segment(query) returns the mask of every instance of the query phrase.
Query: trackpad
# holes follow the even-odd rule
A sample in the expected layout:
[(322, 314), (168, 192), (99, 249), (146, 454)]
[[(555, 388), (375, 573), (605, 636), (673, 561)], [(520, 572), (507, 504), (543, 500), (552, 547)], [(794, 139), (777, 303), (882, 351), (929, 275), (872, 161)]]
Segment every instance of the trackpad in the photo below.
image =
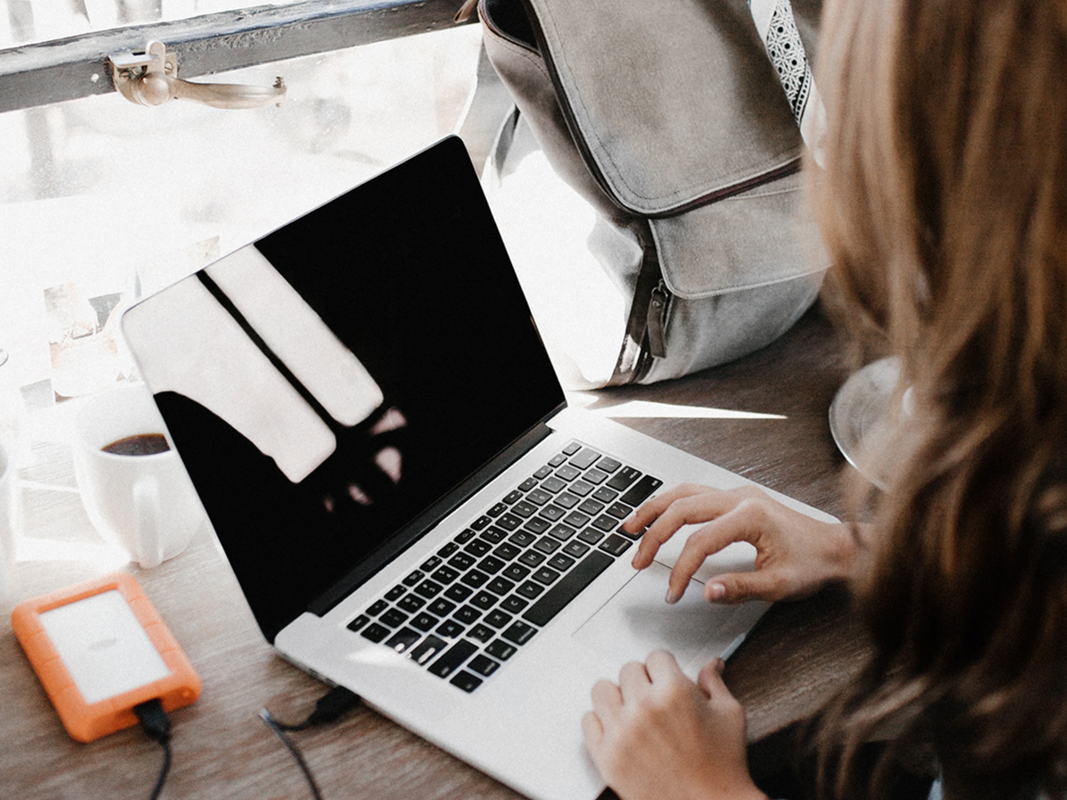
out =
[(707, 603), (703, 598), (701, 584), (693, 580), (679, 603), (672, 605), (666, 604), (665, 597), (670, 569), (658, 563), (637, 573), (599, 610), (573, 634), (577, 641), (597, 651), (616, 670), (628, 661), (643, 661), (652, 650), (665, 649), (673, 652), (685, 673), (694, 680), (705, 662), (729, 650), (738, 637), (746, 633), (767, 608), (767, 603), (753, 602), (730, 606)]

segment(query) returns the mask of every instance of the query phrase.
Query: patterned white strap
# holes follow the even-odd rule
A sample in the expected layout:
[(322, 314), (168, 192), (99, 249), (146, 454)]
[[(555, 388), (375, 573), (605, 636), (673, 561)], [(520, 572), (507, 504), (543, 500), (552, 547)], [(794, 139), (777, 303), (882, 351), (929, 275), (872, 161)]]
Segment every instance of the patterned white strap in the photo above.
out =
[(795, 22), (790, 0), (749, 0), (750, 9), (758, 31), (765, 44), (768, 55), (778, 74), (800, 129), (803, 140), (812, 151), (818, 164), (822, 165), (821, 135), (825, 127), (825, 111), (816, 87), (804, 47)]

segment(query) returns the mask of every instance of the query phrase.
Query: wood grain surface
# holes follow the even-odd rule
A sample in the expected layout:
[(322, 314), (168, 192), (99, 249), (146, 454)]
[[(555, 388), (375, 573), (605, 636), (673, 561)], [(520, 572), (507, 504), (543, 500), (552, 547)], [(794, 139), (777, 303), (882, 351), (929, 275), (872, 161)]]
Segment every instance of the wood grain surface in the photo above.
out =
[[(200, 701), (173, 714), (173, 765), (163, 798), (226, 798), (230, 800), (309, 797), (308, 789), (295, 763), (256, 715), (265, 706), (279, 719), (297, 721), (309, 714), (324, 685), (275, 656), (257, 629), (233, 576), (204, 528), (186, 552), (150, 572), (128, 565), (186, 650), (204, 682)], [(839, 484), (843, 464), (829, 433), (826, 409), (846, 375), (840, 344), (822, 314), (814, 309), (777, 343), (741, 361), (669, 383), (598, 392), (594, 408), (605, 408), (636, 400), (781, 415), (781, 419), (622, 418), (621, 422), (830, 513), (843, 515)], [(22, 561), (13, 568), (14, 589), (0, 609), (0, 798), (83, 798), (148, 796), (160, 767), (161, 751), (134, 728), (84, 746), (67, 737), (11, 632), (9, 616), (13, 602), (99, 574), (100, 566), (78, 561)], [(863, 640), (843, 592), (828, 591), (807, 600), (775, 605), (727, 666), (726, 680), (748, 708), (751, 739), (760, 739), (811, 713), (854, 671), (863, 654)], [(514, 798), (518, 795), (364, 707), (331, 726), (294, 734), (326, 798)], [(83, 536), (90, 526), (75, 491), (40, 493), (25, 489), (27, 527)], [(69, 467), (59, 446), (46, 468), (62, 474)]]

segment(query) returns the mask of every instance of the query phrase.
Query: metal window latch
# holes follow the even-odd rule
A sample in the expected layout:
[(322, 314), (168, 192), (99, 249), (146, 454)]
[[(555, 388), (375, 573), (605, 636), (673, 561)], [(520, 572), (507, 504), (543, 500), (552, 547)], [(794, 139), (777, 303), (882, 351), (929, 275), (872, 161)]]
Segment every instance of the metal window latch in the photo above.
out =
[(117, 90), (129, 101), (146, 106), (157, 106), (174, 99), (190, 100), (218, 108), (253, 108), (271, 104), (280, 105), (287, 91), (282, 78), (278, 77), (273, 87), (226, 84), (196, 83), (178, 79), (176, 53), (168, 51), (164, 42), (153, 41), (148, 43), (144, 53), (129, 53), (110, 57), (113, 82)]

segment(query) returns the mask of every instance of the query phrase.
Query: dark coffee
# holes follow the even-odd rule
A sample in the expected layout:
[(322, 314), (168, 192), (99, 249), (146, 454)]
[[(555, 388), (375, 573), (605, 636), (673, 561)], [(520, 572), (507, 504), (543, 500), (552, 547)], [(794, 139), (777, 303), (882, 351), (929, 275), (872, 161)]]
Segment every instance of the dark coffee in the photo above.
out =
[(137, 456), (157, 454), (169, 450), (169, 446), (163, 434), (157, 433), (135, 435), (123, 438), (101, 448), (105, 452), (121, 455)]

